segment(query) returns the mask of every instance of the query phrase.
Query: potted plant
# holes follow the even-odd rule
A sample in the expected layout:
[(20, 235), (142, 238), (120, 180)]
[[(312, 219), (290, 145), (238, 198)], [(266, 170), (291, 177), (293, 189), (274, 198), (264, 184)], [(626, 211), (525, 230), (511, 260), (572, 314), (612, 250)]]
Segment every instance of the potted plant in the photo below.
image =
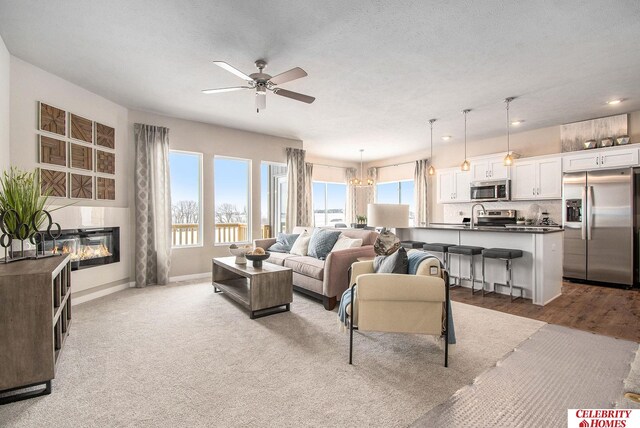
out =
[[(7, 214), (4, 218), (4, 228), (6, 232), (12, 239), (12, 250), (22, 249), (22, 240), (28, 247), (28, 239), (32, 237), (35, 232), (39, 231), (47, 216), (40, 211), (48, 208), (49, 189), (42, 195), (38, 171), (23, 171), (12, 166), (9, 171), (5, 171), (0, 178), (0, 213), (10, 210), (14, 210), (15, 214)], [(37, 213), (41, 214), (32, 221)], [(50, 211), (62, 208), (61, 206)]]
[(525, 223), (525, 217), (521, 216), (517, 218), (516, 224), (519, 225), (524, 225)]
[(354, 227), (357, 228), (362, 228), (366, 227), (367, 221), (367, 217), (363, 215), (357, 215), (356, 218), (357, 223), (354, 224)]

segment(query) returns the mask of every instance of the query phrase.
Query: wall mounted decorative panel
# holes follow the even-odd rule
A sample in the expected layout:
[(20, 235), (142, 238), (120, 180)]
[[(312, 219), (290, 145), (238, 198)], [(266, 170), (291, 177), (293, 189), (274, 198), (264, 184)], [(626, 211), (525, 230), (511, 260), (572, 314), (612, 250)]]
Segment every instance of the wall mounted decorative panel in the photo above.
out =
[(585, 149), (584, 143), (589, 140), (594, 140), (599, 143), (603, 138), (615, 138), (628, 134), (628, 114), (619, 115), (584, 121), (561, 125), (561, 140), (562, 152), (567, 152)]
[(92, 176), (70, 173), (70, 197), (76, 199), (93, 199), (93, 178)]
[(93, 149), (89, 147), (78, 144), (70, 143), (71, 148), (70, 165), (71, 168), (82, 169), (90, 171), (94, 170), (93, 169)]
[(115, 153), (107, 152), (96, 149), (96, 172), (101, 173), (111, 174), (115, 174)]
[(49, 132), (64, 136), (66, 135), (66, 112), (62, 110), (44, 103), (40, 102), (38, 107), (39, 111), (39, 129), (43, 131)]
[(103, 200), (115, 200), (115, 180), (110, 178), (102, 177), (96, 177), (97, 182), (96, 184), (97, 188), (96, 195), (96, 199)]
[(41, 194), (44, 195), (49, 191), (50, 196), (57, 197), (67, 197), (67, 174), (62, 171), (50, 170), (41, 168), (40, 171)]
[(96, 122), (96, 143), (97, 145), (111, 149), (115, 149), (115, 129), (113, 128)]
[(70, 114), (70, 136), (71, 138), (89, 143), (93, 143), (93, 122), (90, 120), (74, 114)]
[(39, 159), (40, 163), (55, 165), (65, 167), (67, 166), (67, 151), (66, 142), (64, 141), (42, 135), (39, 135)]

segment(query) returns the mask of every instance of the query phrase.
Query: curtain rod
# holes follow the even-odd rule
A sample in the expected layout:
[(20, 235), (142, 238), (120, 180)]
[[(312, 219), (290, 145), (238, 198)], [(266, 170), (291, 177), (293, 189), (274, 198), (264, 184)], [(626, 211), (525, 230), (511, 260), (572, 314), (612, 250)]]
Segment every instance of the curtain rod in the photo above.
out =
[(373, 167), (379, 168), (383, 168), (394, 167), (407, 164), (413, 164), (417, 161), (409, 161), (405, 162), (388, 165), (379, 166), (375, 166)]
[(341, 166), (331, 165), (319, 163), (309, 162), (311, 163), (315, 166), (321, 166), (326, 167), (335, 168), (346, 169), (351, 167), (345, 167)]

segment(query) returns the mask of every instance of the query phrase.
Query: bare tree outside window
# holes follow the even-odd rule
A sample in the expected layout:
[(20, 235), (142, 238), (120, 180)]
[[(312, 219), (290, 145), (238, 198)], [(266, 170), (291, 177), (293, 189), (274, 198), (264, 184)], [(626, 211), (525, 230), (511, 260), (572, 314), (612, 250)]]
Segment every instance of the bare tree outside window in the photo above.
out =
[(199, 206), (197, 202), (190, 200), (185, 201), (179, 201), (172, 205), (172, 220), (173, 224), (194, 224), (199, 223)]

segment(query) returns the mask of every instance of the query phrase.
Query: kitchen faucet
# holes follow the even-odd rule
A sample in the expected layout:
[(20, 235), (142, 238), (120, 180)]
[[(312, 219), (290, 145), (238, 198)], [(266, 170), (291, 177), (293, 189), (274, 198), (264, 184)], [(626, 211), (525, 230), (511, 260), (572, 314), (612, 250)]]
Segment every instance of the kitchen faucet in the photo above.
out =
[(475, 227), (474, 212), (476, 206), (480, 206), (482, 209), (482, 211), (486, 211), (485, 207), (480, 203), (476, 203), (472, 206), (471, 211), (470, 229)]

